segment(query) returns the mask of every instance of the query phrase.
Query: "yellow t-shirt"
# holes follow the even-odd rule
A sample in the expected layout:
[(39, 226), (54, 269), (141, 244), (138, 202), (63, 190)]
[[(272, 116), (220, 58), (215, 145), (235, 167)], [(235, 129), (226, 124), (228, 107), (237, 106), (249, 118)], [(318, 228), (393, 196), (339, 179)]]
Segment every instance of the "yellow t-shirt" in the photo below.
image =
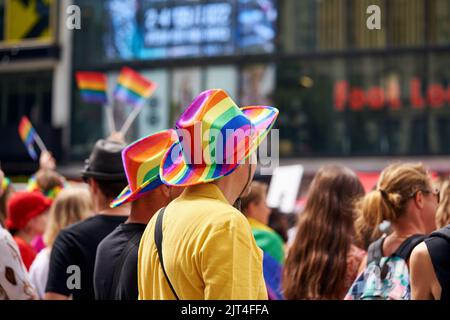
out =
[[(263, 276), (262, 265), (262, 251), (257, 246), (249, 224), (244, 215), (229, 204), (219, 188), (213, 184), (202, 184), (187, 188), (183, 194), (168, 205), (164, 213), (162, 250), (165, 268), (168, 276), (179, 298), (193, 300), (202, 299), (225, 300), (245, 299), (252, 300), (260, 300), (267, 299), (267, 293)], [(159, 262), (157, 251), (154, 241), (154, 228), (158, 212), (150, 221), (141, 239), (138, 258), (138, 275), (139, 299), (151, 300), (170, 299), (176, 299), (166, 280)]]

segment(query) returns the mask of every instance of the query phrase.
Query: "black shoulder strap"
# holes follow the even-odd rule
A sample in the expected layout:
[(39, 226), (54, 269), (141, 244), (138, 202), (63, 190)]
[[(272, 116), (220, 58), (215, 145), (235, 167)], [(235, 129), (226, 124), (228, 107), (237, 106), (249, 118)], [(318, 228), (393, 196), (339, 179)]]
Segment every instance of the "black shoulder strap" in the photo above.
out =
[(368, 250), (367, 265), (375, 261), (379, 262), (383, 256), (382, 249), (385, 237), (383, 236), (374, 242), (370, 244)]
[(115, 293), (117, 290), (118, 284), (120, 279), (120, 275), (122, 270), (125, 259), (128, 255), (129, 252), (135, 244), (135, 241), (141, 239), (141, 234), (136, 234), (128, 241), (126, 246), (122, 252), (116, 265), (114, 271), (112, 284), (110, 290), (109, 298), (114, 300), (116, 296)]
[(167, 274), (165, 270), (163, 259), (162, 248), (163, 235), (162, 230), (162, 226), (163, 218), (165, 210), (165, 206), (164, 208), (162, 208), (158, 215), (155, 226), (155, 231), (154, 238), (157, 249), (159, 260), (165, 277), (167, 281), (169, 286), (173, 293), (176, 299), (176, 300), (180, 300), (173, 287)]
[(395, 252), (393, 255), (399, 256), (405, 260), (408, 260), (410, 256), (413, 249), (427, 237), (428, 236), (422, 235), (413, 235), (405, 240)]
[(430, 234), (430, 237), (438, 237), (443, 238), (448, 241), (450, 242), (450, 225), (447, 225), (447, 226), (440, 229)]

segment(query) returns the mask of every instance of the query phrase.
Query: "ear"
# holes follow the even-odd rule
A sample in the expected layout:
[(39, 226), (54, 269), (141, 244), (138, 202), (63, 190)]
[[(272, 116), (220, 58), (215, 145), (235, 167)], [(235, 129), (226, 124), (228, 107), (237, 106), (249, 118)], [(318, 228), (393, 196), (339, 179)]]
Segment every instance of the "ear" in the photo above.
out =
[(414, 198), (414, 202), (419, 209), (423, 209), (424, 205), (424, 195), (422, 191), (418, 191), (415, 196)]
[(170, 200), (170, 187), (166, 185), (164, 185), (164, 184), (160, 186), (160, 190), (162, 194), (165, 198)]

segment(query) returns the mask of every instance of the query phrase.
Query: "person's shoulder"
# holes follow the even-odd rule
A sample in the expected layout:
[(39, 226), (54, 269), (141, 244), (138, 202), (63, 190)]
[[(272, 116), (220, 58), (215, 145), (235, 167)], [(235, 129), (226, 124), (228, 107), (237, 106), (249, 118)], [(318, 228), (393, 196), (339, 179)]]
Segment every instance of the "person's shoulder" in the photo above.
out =
[(353, 244), (350, 247), (349, 253), (348, 254), (349, 256), (361, 258), (361, 259), (367, 255), (367, 252), (364, 250), (360, 248)]
[(62, 229), (58, 234), (55, 240), (54, 247), (63, 244), (68, 244), (78, 240), (82, 239), (84, 235), (88, 235), (89, 232), (87, 232), (91, 227), (91, 226), (95, 220), (96, 216), (92, 216), (82, 221), (77, 222)]
[(421, 263), (421, 264), (431, 259), (430, 258), (429, 252), (425, 242), (422, 242), (416, 246), (412, 251), (410, 258), (410, 264)]
[(284, 245), (284, 242), (282, 238), (275, 230), (271, 229), (270, 231), (267, 231), (267, 236), (271, 241), (275, 242), (280, 245)]
[(13, 237), (12, 236), (7, 230), (0, 226), (0, 244), (3, 245), (8, 245), (13, 243), (15, 246), (16, 244)]
[(211, 219), (215, 225), (219, 228), (223, 227), (224, 228), (236, 228), (240, 230), (243, 225), (250, 227), (249, 223), (247, 219), (242, 212), (241, 212), (232, 206), (222, 203), (216, 207), (212, 216)]
[(80, 232), (78, 231), (83, 230), (92, 225), (97, 223), (98, 219), (98, 216), (96, 215), (85, 219), (81, 221), (76, 222), (67, 227), (60, 231), (68, 234)]
[(123, 224), (118, 225), (113, 231), (100, 241), (99, 245), (98, 246), (97, 252), (103, 251), (107, 251), (112, 247), (117, 246), (119, 242), (126, 240), (125, 234), (123, 228), (122, 229)]

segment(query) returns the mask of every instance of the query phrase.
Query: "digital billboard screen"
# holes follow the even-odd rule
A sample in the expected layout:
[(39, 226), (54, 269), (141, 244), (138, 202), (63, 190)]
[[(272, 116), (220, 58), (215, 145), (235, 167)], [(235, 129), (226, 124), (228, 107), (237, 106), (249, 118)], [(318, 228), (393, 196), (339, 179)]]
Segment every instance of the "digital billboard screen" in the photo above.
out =
[(246, 53), (273, 53), (276, 30), (277, 9), (275, 0), (190, 1), (120, 0), (108, 0), (104, 4), (107, 15), (106, 30), (103, 38), (105, 58), (110, 61), (165, 59), (170, 58), (232, 55)]

